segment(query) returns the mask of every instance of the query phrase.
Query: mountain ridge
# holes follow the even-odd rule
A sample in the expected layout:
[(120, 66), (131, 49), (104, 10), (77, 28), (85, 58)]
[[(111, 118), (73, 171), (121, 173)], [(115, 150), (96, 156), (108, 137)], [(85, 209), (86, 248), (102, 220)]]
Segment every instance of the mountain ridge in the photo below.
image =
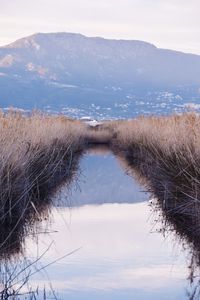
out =
[[(0, 103), (7, 105), (14, 104), (20, 106), (39, 108), (46, 106), (73, 105), (79, 108), (83, 105), (87, 106), (96, 103), (97, 107), (103, 105), (114, 107), (118, 102), (125, 106), (128, 98), (132, 106), (137, 102), (146, 104), (156, 102), (153, 97), (161, 92), (165, 95), (172, 93), (176, 99), (181, 99), (188, 102), (198, 99), (200, 92), (200, 55), (192, 54), (165, 49), (161, 49), (150, 43), (136, 40), (108, 39), (97, 37), (87, 37), (81, 34), (60, 32), (61, 33), (37, 33), (18, 40), (6, 46), (0, 47)], [(147, 100), (151, 97), (151, 101)]]
[(161, 50), (171, 51), (177, 53), (181, 54), (192, 55), (200, 57), (200, 54), (193, 53), (191, 52), (187, 52), (179, 50), (176, 50), (168, 48), (159, 47), (152, 43), (147, 41), (135, 39), (114, 38), (109, 38), (98, 36), (88, 36), (80, 33), (66, 32), (62, 31), (64, 32), (46, 32), (48, 33), (42, 32), (37, 32), (33, 34), (14, 40), (14, 41), (7, 44), (3, 45), (0, 46), (0, 49), (11, 48), (15, 45), (21, 41), (26, 40), (33, 38), (37, 38), (39, 36), (62, 36), (74, 36), (89, 39), (94, 40), (111, 41), (116, 42), (120, 42), (139, 43), (148, 45), (156, 49)]
[(24, 37), (18, 39), (8, 44), (0, 46), (0, 50), (2, 48), (9, 48), (14, 46), (15, 44), (20, 42), (26, 40), (39, 37), (42, 36), (53, 36), (72, 37), (76, 37), (93, 40), (111, 41), (118, 42), (137, 42), (152, 46), (156, 48), (157, 48), (154, 44), (142, 40), (128, 39), (122, 39), (106, 38), (98, 36), (94, 36), (90, 37), (82, 34), (81, 33), (65, 32), (50, 32), (48, 33), (38, 32), (31, 35)]

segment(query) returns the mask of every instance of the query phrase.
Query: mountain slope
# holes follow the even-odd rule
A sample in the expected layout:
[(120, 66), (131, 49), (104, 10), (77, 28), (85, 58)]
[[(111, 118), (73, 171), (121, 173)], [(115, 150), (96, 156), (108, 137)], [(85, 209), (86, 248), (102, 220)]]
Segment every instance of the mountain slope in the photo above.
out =
[(113, 99), (125, 99), (129, 94), (138, 96), (144, 93), (167, 90), (184, 90), (184, 92), (189, 89), (194, 91), (194, 97), (196, 97), (200, 84), (200, 56), (156, 48), (154, 45), (142, 41), (110, 40), (97, 37), (93, 38), (86, 37), (80, 34), (64, 33), (39, 33), (19, 40), (9, 45), (0, 48), (0, 103), (21, 105), (20, 103), (28, 107), (61, 104), (77, 104), (96, 102), (99, 104), (113, 102)]

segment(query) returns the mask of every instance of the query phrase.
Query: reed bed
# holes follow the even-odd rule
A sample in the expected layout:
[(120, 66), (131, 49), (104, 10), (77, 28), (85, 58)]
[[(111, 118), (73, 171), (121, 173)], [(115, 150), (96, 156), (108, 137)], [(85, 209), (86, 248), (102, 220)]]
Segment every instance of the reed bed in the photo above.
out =
[(200, 116), (194, 113), (187, 113), (182, 115), (174, 115), (166, 117), (142, 117), (132, 120), (122, 121), (114, 126), (113, 123), (115, 137), (112, 142), (112, 147), (114, 152), (126, 161), (127, 167), (133, 176), (140, 178), (142, 183), (157, 201), (156, 207), (159, 211), (163, 226), (169, 230), (175, 230), (181, 239), (186, 240), (192, 247), (193, 251), (193, 265), (200, 265)]
[[(17, 237), (7, 233), (24, 227), (19, 226), (22, 219), (25, 224), (25, 219), (32, 220), (31, 213), (35, 216), (40, 215), (50, 200), (50, 196), (63, 182), (70, 183), (77, 169), (78, 159), (83, 151), (93, 145), (106, 145), (117, 155), (123, 156), (130, 167), (143, 177), (148, 184), (148, 189), (158, 198), (161, 207), (170, 218), (180, 216), (180, 226), (185, 227), (193, 235), (198, 236), (200, 232), (200, 223), (199, 218), (200, 204), (200, 116), (194, 113), (188, 113), (181, 115), (174, 115), (166, 117), (140, 117), (133, 120), (105, 122), (96, 128), (91, 128), (80, 122), (61, 116), (50, 116), (34, 113), (28, 117), (12, 112), (6, 114), (0, 113), (0, 223), (2, 228), (8, 228), (0, 234), (0, 253), (7, 240), (13, 242), (10, 236)], [(190, 226), (186, 226), (189, 219)]]
[(0, 237), (0, 258), (6, 258), (21, 249), (22, 241), (32, 224), (46, 214), (54, 192), (64, 183), (69, 185), (77, 173), (79, 158), (85, 150), (101, 146), (107, 147), (122, 161), (124, 166), (128, 169), (131, 175), (136, 176), (146, 188), (157, 200), (157, 208), (161, 214), (163, 225), (177, 232), (180, 237), (187, 240), (194, 250), (192, 260), (191, 274), (193, 274), (193, 265), (200, 265), (200, 116), (194, 113), (161, 117), (142, 117), (132, 120), (107, 121), (95, 128), (91, 128), (80, 122), (61, 116), (49, 116), (38, 113), (34, 113), (29, 116), (24, 116), (18, 113), (11, 112), (7, 114), (0, 113), (0, 223), (1, 228)]
[(80, 122), (71, 120), (62, 116), (49, 116), (38, 113), (34, 113), (28, 117), (14, 112), (9, 112), (8, 114), (0, 113), (0, 225), (1, 229), (0, 236), (0, 256), (8, 255), (20, 248), (21, 240), (25, 236), (25, 232), (30, 227), (25, 225), (30, 224), (40, 217), (43, 212), (46, 213), (46, 210), (51, 200), (50, 196), (62, 183), (69, 184), (75, 175), (79, 157), (83, 148), (85, 128)]

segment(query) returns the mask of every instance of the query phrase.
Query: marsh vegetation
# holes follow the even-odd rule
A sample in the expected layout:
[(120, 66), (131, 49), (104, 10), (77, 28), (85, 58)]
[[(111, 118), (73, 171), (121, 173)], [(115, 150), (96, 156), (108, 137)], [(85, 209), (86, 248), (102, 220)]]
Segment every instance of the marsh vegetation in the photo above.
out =
[(0, 238), (0, 256), (3, 257), (5, 252), (6, 256), (13, 251), (20, 250), (20, 240), (24, 237), (26, 229), (31, 227), (25, 225), (39, 218), (44, 211), (45, 214), (50, 203), (50, 197), (62, 183), (66, 182), (70, 183), (75, 174), (78, 159), (80, 155), (82, 147), (82, 128), (78, 121), (75, 126), (76, 121), (72, 121), (61, 117), (49, 117), (37, 113), (27, 117), (17, 113), (10, 112), (9, 114), (0, 114), (0, 147), (1, 151), (0, 158), (0, 225), (1, 229)]
[[(24, 240), (27, 235), (34, 232), (35, 224), (46, 218), (53, 202), (53, 195), (64, 185), (69, 189), (71, 183), (77, 180), (79, 161), (86, 151), (104, 146), (118, 158), (125, 172), (137, 179), (154, 198), (153, 207), (163, 225), (163, 233), (167, 230), (175, 232), (183, 244), (187, 243), (191, 250), (190, 279), (192, 283), (200, 263), (200, 174), (200, 116), (193, 113), (163, 117), (141, 117), (131, 120), (106, 121), (102, 125), (93, 128), (77, 120), (69, 119), (63, 116), (51, 116), (35, 113), (25, 116), (15, 112), (11, 112), (7, 114), (1, 113), (0, 120), (0, 222), (1, 229), (0, 236), (0, 256), (2, 261), (7, 262), (18, 254), (23, 253)], [(2, 299), (9, 299), (14, 292), (8, 293), (7, 278), (1, 293)], [(196, 287), (193, 294), (187, 299), (198, 299), (199, 293)]]

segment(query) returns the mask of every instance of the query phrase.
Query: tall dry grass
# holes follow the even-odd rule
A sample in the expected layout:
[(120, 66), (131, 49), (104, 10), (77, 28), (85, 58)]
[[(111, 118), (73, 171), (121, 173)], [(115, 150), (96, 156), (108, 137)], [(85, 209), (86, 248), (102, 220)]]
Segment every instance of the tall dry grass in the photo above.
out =
[(157, 198), (158, 207), (162, 213), (164, 225), (176, 231), (181, 237), (189, 242), (195, 250), (191, 263), (200, 265), (200, 125), (200, 116), (193, 113), (163, 117), (140, 117), (133, 120), (105, 122), (97, 128), (92, 129), (77, 121), (71, 120), (64, 117), (48, 116), (37, 113), (27, 117), (20, 114), (11, 112), (7, 114), (0, 113), (0, 225), (1, 229), (0, 236), (0, 256), (4, 257), (20, 250), (22, 240), (29, 229), (34, 221), (45, 213), (51, 201), (51, 194), (64, 182), (69, 184), (76, 174), (79, 157), (85, 149), (105, 144), (110, 149), (126, 163), (126, 167), (135, 175), (136, 174), (149, 191)]
[[(0, 252), (0, 256), (6, 258), (20, 250), (24, 237), (31, 227), (32, 223), (46, 213), (48, 207), (51, 202), (51, 194), (64, 182), (69, 185), (76, 174), (79, 157), (84, 149), (101, 145), (107, 146), (125, 163), (131, 174), (136, 175), (157, 200), (156, 209), (160, 211), (164, 227), (175, 230), (180, 237), (192, 246), (192, 254), (190, 278), (192, 283), (194, 276), (194, 266), (200, 266), (200, 116), (193, 113), (163, 117), (140, 117), (134, 120), (104, 122), (101, 126), (92, 129), (79, 122), (68, 119), (64, 117), (48, 116), (36, 113), (28, 117), (11, 112), (7, 114), (0, 113)], [(8, 291), (7, 285), (0, 293), (4, 299)], [(195, 289), (194, 297), (189, 299), (199, 299)]]
[(192, 292), (188, 294), (188, 299), (200, 299), (200, 284), (199, 286), (200, 266), (200, 116), (194, 113), (187, 113), (180, 115), (175, 115), (163, 117), (141, 117), (134, 120), (123, 121), (111, 124), (115, 137), (112, 142), (113, 151), (126, 163), (126, 167), (132, 175), (140, 181), (152, 195), (155, 199), (152, 204), (152, 208), (162, 224), (161, 230), (166, 237), (166, 232), (171, 231), (176, 232), (176, 236), (190, 252), (191, 258), (189, 265), (189, 280), (192, 288)]
[(19, 113), (11, 112), (7, 114), (0, 113), (0, 225), (1, 229), (0, 234), (0, 255), (16, 252), (18, 248), (20, 249), (21, 242), (28, 227), (26, 225), (38, 218), (50, 202), (50, 195), (55, 191), (58, 186), (64, 182), (69, 184), (75, 175), (78, 161), (82, 148), (85, 128), (80, 122), (71, 120), (61, 116), (48, 116), (38, 113), (34, 113), (28, 117), (22, 115)]
[[(113, 142), (113, 148), (123, 152), (130, 164), (138, 168), (143, 175), (148, 178), (155, 186), (158, 186), (158, 191), (165, 192), (165, 196), (173, 192), (173, 203), (180, 202), (180, 196), (185, 195), (188, 200), (187, 192), (190, 196), (191, 203), (200, 202), (200, 116), (192, 113), (182, 115), (177, 115), (166, 117), (148, 117), (150, 118), (141, 117), (137, 119), (128, 121), (123, 121), (115, 127), (116, 138)], [(181, 211), (189, 211), (183, 206)], [(172, 190), (172, 180), (175, 184)], [(170, 207), (169, 201), (166, 205)]]
[(133, 140), (135, 143), (152, 146), (156, 145), (157, 148), (161, 148), (163, 152), (168, 153), (171, 151), (179, 150), (183, 148), (184, 150), (188, 151), (191, 145), (196, 148), (191, 150), (199, 151), (200, 146), (199, 142), (200, 132), (200, 118), (198, 114), (192, 113), (187, 113), (187, 114), (167, 116), (157, 117), (140, 117), (136, 119), (123, 121), (118, 121), (111, 124), (112, 128), (114, 127), (115, 132), (122, 147), (130, 144)]
[(175, 115), (163, 117), (141, 117), (134, 120), (120, 121), (114, 126), (115, 136), (112, 143), (113, 151), (125, 159), (128, 168), (134, 177), (135, 173), (147, 189), (157, 200), (157, 204), (163, 221), (164, 227), (175, 230), (180, 237), (192, 246), (194, 251), (193, 260), (193, 264), (200, 266), (200, 116), (194, 113), (187, 113), (182, 115)]

